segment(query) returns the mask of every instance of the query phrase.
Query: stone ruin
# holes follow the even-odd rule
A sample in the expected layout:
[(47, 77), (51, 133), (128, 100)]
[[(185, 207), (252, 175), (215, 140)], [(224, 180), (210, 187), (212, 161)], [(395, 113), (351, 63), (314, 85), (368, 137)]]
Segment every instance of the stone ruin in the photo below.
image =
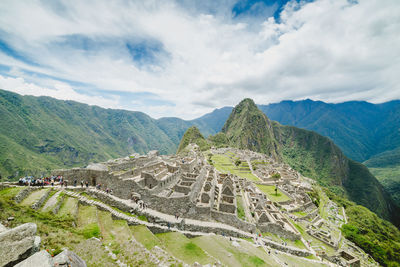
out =
[[(62, 176), (71, 183), (76, 180), (79, 185), (81, 181), (86, 182), (93, 186), (101, 184), (102, 189), (110, 188), (115, 196), (125, 199), (140, 198), (148, 207), (161, 212), (174, 215), (178, 214), (182, 217), (210, 221), (216, 221), (228, 224), (248, 232), (254, 232), (257, 228), (263, 231), (271, 231), (279, 235), (292, 239), (300, 239), (300, 234), (273, 203), (251, 182), (231, 174), (220, 173), (213, 166), (209, 164), (202, 153), (192, 144), (191, 149), (181, 155), (161, 156), (156, 151), (152, 151), (145, 155), (136, 154), (122, 159), (111, 160), (103, 163), (91, 164), (84, 168), (75, 168), (67, 170), (56, 170), (51, 173), (57, 176)], [(259, 172), (266, 171), (280, 172), (283, 176), (279, 184), (281, 190), (292, 199), (285, 204), (301, 206), (311, 201), (298, 181), (299, 175), (286, 165), (277, 163), (265, 155), (245, 150), (223, 148), (221, 149), (213, 149), (213, 153), (225, 153), (231, 151), (244, 161), (262, 161), (271, 163), (257, 169)], [(238, 218), (238, 196), (244, 203), (246, 218)], [(265, 180), (260, 174), (260, 183), (269, 184)], [(297, 186), (292, 186), (297, 182)]]
[[(40, 251), (41, 238), (36, 235), (37, 229), (37, 225), (33, 223), (26, 223), (11, 229), (9, 229), (0, 224), (0, 266), (7, 266), (28, 267), (37, 266), (46, 267), (63, 266), (86, 267), (86, 263), (78, 256), (73, 251), (65, 250), (53, 258), (48, 252), (44, 250)], [(13, 219), (12, 216), (9, 220)]]

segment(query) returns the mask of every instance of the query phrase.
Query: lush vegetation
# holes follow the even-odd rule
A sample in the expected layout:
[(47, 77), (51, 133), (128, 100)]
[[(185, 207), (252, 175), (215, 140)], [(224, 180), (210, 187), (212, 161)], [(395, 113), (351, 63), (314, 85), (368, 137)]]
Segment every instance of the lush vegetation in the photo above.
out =
[(398, 133), (398, 128), (400, 116), (400, 101), (393, 101), (380, 104), (375, 104), (359, 101), (346, 102), (337, 104), (330, 104), (319, 101), (304, 100), (302, 101), (282, 101), (281, 103), (266, 105), (260, 105), (259, 108), (271, 119), (279, 122), (284, 125), (290, 125), (314, 131), (330, 138), (343, 150), (344, 154), (354, 160), (362, 162), (380, 153), (400, 147), (400, 139)]
[(230, 111), (225, 109), (215, 113), (211, 116), (204, 116), (195, 120), (187, 121), (176, 118), (164, 118), (156, 120), (143, 113), (120, 110), (106, 109), (70, 101), (62, 101), (47, 97), (23, 96), (0, 89), (0, 178), (28, 175), (39, 175), (53, 169), (87, 165), (90, 162), (103, 161), (118, 157), (126, 156), (134, 152), (141, 153), (146, 153), (151, 150), (158, 150), (164, 154), (171, 154), (175, 152), (186, 129), (193, 125), (199, 125), (201, 130), (211, 135), (216, 132), (206, 125), (215, 125), (219, 113), (223, 114)]
[(396, 203), (396, 204), (400, 206), (400, 165), (395, 167), (373, 168), (370, 167), (369, 169), (374, 176), (379, 180), (382, 185), (386, 190), (393, 198)]
[(210, 145), (200, 132), (198, 128), (194, 126), (191, 126), (185, 133), (182, 138), (178, 148), (177, 153), (184, 151), (184, 150), (189, 144), (193, 143), (198, 145), (200, 149), (200, 150), (204, 151), (210, 148)]
[(244, 163), (238, 166), (235, 165), (233, 161), (236, 161), (236, 159), (232, 159), (227, 155), (223, 155), (215, 154), (217, 155), (212, 155), (211, 159), (214, 166), (217, 170), (223, 173), (229, 173), (234, 174), (242, 178), (244, 178), (253, 181), (260, 181), (257, 177), (252, 174), (248, 166), (244, 166)]
[(264, 193), (265, 193), (270, 200), (274, 202), (281, 202), (290, 200), (290, 198), (279, 190), (279, 189), (276, 191), (275, 192), (276, 186), (272, 185), (261, 185), (257, 184), (256, 186)]
[(377, 261), (386, 266), (399, 266), (400, 258), (400, 231), (393, 225), (389, 222), (380, 218), (375, 214), (366, 208), (337, 195), (325, 189), (325, 193), (329, 196), (329, 198), (341, 206), (345, 207), (346, 215), (349, 223), (342, 226), (342, 231), (345, 237), (352, 241), (373, 257)]
[(234, 147), (256, 151), (278, 158), (278, 143), (274, 136), (271, 124), (271, 122), (257, 107), (252, 99), (244, 99), (233, 109), (231, 114), (221, 130), (226, 136), (229, 141), (229, 145)]

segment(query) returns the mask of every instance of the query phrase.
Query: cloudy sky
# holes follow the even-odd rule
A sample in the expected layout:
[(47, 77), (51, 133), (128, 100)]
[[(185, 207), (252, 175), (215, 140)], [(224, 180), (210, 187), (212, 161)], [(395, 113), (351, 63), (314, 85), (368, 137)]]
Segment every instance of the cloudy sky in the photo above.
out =
[(376, 103), (400, 98), (400, 0), (328, 0), (306, 1), (269, 0), (257, 1), (235, 0), (179, 0), (173, 1), (159, 0), (134, 1), (26, 0), (1, 0), (0, 5), (0, 88), (23, 94), (51, 96), (60, 99), (67, 99), (104, 107), (143, 111), (154, 117), (173, 116), (189, 119), (199, 116), (216, 108), (236, 104), (245, 97), (253, 98), (260, 105), (288, 99), (296, 100), (308, 98), (330, 102), (340, 102), (350, 100), (365, 100)]

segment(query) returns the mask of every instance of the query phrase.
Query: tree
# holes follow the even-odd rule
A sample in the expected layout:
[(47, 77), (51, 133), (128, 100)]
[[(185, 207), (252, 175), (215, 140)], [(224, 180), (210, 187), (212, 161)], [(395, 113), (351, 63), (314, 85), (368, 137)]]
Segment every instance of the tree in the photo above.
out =
[(235, 165), (238, 166), (241, 164), (241, 160), (239, 159), (238, 158), (235, 162)]

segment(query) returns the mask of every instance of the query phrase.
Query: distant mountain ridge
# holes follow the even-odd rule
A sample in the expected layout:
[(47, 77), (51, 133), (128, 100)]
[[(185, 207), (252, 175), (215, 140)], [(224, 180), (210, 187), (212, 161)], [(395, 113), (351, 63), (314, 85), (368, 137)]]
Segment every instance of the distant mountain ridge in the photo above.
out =
[[(307, 100), (296, 101), (286, 100), (279, 103), (264, 105), (257, 105), (259, 109), (271, 119), (285, 125), (289, 125), (314, 131), (330, 138), (340, 147), (347, 156), (356, 161), (363, 162), (378, 156), (382, 153), (393, 150), (400, 147), (400, 100), (395, 100), (379, 104), (374, 104), (363, 101), (352, 101), (335, 104), (307, 99)], [(224, 107), (224, 112), (219, 112), (219, 119), (223, 121), (227, 120), (232, 107)], [(214, 134), (220, 131), (223, 125), (217, 124), (215, 125), (210, 125)], [(214, 111), (199, 118), (203, 121), (207, 121), (211, 117)], [(200, 129), (206, 136), (209, 135)]]
[[(90, 162), (97, 162), (128, 155), (135, 152), (144, 153), (155, 149), (164, 154), (174, 154), (186, 129), (193, 125), (197, 125), (203, 132), (213, 133), (212, 129), (207, 127), (207, 123), (201, 118), (191, 121), (187, 121), (177, 118), (163, 118), (156, 120), (141, 112), (107, 109), (71, 101), (63, 101), (48, 97), (23, 96), (0, 89), (0, 177), (17, 176), (34, 174), (38, 175), (55, 168), (67, 168), (86, 165)], [(219, 116), (213, 116), (210, 121), (217, 121)]]

